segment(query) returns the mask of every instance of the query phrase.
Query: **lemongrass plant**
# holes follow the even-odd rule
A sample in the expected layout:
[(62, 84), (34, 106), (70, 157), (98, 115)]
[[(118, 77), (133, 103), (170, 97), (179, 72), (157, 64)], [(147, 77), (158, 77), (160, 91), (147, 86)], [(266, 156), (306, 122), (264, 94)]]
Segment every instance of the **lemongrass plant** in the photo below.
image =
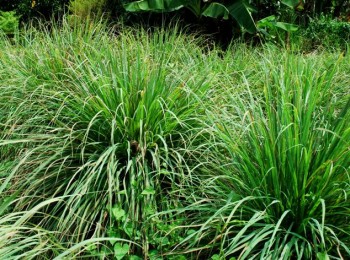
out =
[[(32, 31), (16, 46), (16, 50), (1, 51), (1, 91), (5, 94), (0, 97), (1, 108), (9, 112), (3, 117), (0, 143), (2, 156), (8, 159), (16, 158), (17, 162), (3, 183), (12, 185), (8, 192), (15, 191), (19, 196), (13, 206), (13, 212), (30, 211), (38, 205), (52, 199), (60, 199), (46, 205), (39, 214), (34, 214), (29, 222), (55, 234), (56, 240), (67, 248), (83, 241), (95, 241), (94, 238), (111, 237), (114, 242), (104, 247), (98, 246), (96, 250), (86, 248), (87, 253), (112, 255), (117, 253), (119, 247), (131, 255), (147, 256), (158, 252), (163, 246), (156, 235), (158, 223), (173, 225), (177, 220), (149, 217), (160, 211), (176, 208), (179, 203), (176, 194), (172, 194), (172, 186), (186, 181), (190, 172), (190, 162), (185, 158), (191, 151), (189, 145), (194, 137), (203, 130), (202, 121), (209, 84), (207, 65), (201, 49), (196, 45), (194, 37), (182, 35), (174, 28), (173, 32), (161, 30), (152, 34), (142, 31), (124, 29), (115, 37), (100, 24), (94, 25), (89, 24), (89, 28), (74, 28), (64, 24), (63, 27)], [(202, 71), (197, 76), (194, 71)]]
[[(212, 156), (213, 165), (204, 169), (201, 174), (207, 177), (197, 182), (197, 192), (193, 196), (193, 203), (183, 210), (188, 212), (188, 229), (193, 231), (176, 247), (179, 251), (207, 257), (212, 256), (216, 259), (293, 259), (325, 259), (336, 258), (345, 259), (350, 256), (350, 231), (349, 227), (350, 199), (350, 101), (348, 84), (339, 89), (338, 72), (344, 64), (341, 56), (333, 59), (332, 67), (322, 60), (318, 61), (286, 53), (270, 55), (268, 48), (259, 58), (252, 69), (260, 68), (259, 76), (248, 78), (243, 75), (247, 91), (235, 92), (230, 85), (224, 93), (226, 105), (221, 106), (221, 115), (214, 110), (213, 123), (217, 138), (217, 147)], [(263, 95), (255, 95), (255, 87), (260, 87), (263, 81)]]
[(103, 23), (68, 24), (64, 19), (60, 26), (28, 28), (14, 41), (0, 40), (0, 255), (16, 259), (26, 256), (32, 259), (72, 259), (84, 257), (94, 259), (131, 258), (202, 259), (280, 259), (347, 258), (349, 254), (349, 139), (349, 82), (347, 73), (350, 63), (348, 58), (325, 53), (307, 56), (284, 52), (277, 48), (263, 47), (253, 49), (241, 44), (232, 45), (227, 52), (203, 49), (203, 39), (173, 28), (149, 31), (124, 28), (118, 25), (110, 32)]

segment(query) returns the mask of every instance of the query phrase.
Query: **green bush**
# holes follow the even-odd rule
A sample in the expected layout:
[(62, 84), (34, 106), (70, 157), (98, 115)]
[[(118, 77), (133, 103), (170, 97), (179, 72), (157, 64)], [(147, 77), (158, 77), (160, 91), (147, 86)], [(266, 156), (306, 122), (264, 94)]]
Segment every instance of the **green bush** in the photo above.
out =
[(26, 21), (28, 19), (32, 17), (42, 17), (51, 18), (51, 16), (56, 16), (59, 14), (64, 12), (66, 6), (69, 2), (69, 0), (10, 0), (12, 1), (4, 0), (0, 0), (0, 9), (4, 11), (15, 11), (20, 16), (22, 20)]
[(307, 27), (302, 34), (306, 40), (305, 42), (310, 48), (314, 48), (319, 46), (328, 48), (328, 47), (336, 49), (345, 49), (347, 44), (350, 40), (350, 22), (341, 21), (336, 19), (332, 19), (323, 15), (318, 18), (312, 19), (311, 20)]
[(19, 19), (15, 12), (14, 11), (4, 12), (0, 11), (0, 32), (4, 32), (6, 34), (14, 34), (18, 29), (19, 23)]

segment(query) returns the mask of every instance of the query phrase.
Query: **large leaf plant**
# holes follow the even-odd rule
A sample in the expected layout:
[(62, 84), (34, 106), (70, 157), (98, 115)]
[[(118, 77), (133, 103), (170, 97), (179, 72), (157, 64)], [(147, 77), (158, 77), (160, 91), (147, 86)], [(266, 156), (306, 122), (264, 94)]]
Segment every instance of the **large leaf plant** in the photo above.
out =
[(168, 12), (178, 10), (182, 8), (187, 8), (198, 17), (204, 16), (219, 19), (219, 18), (228, 19), (232, 18), (237, 21), (240, 26), (250, 33), (254, 33), (257, 29), (253, 18), (251, 14), (254, 9), (247, 0), (224, 0), (220, 1), (198, 0), (139, 0), (137, 1), (124, 1), (124, 7), (126, 11), (133, 12), (147, 11), (158, 12)]
[[(248, 0), (221, 0), (217, 1), (207, 0), (140, 0), (136, 1), (128, 0), (123, 0), (122, 3), (126, 11), (131, 12), (172, 12), (184, 8), (189, 9), (192, 13), (198, 17), (206, 16), (216, 19), (235, 19), (241, 28), (250, 33), (256, 33), (259, 29), (253, 18), (252, 13), (259, 11), (253, 6), (256, 1)], [(300, 0), (282, 0), (283, 4), (293, 8), (300, 4)]]

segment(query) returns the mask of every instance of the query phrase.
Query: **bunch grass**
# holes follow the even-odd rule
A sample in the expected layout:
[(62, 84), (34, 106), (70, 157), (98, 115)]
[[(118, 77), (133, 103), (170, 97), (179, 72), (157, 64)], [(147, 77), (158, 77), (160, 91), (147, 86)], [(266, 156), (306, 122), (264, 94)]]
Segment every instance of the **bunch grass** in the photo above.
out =
[[(186, 252), (205, 255), (212, 254), (223, 259), (232, 258), (286, 259), (345, 258), (349, 256), (349, 179), (349, 147), (350, 141), (349, 108), (350, 102), (348, 85), (341, 89), (334, 83), (338, 76), (339, 68), (348, 62), (341, 56), (333, 58), (332, 66), (328, 65), (327, 59), (316, 62), (313, 58), (296, 56), (286, 53), (276, 54), (267, 49), (259, 55), (260, 59), (256, 66), (261, 78), (242, 76), (245, 89), (238, 92), (232, 91), (233, 86), (223, 87), (225, 102), (219, 109), (224, 112), (218, 117), (217, 110), (213, 115), (212, 125), (217, 144), (214, 155), (211, 159), (214, 164), (202, 169), (205, 178), (201, 181), (193, 202), (183, 209), (191, 214), (193, 232), (182, 242)], [(263, 89), (263, 94), (256, 94), (257, 87)]]
[(0, 41), (0, 253), (10, 259), (39, 259), (86, 258), (97, 259), (130, 258), (201, 259), (307, 259), (348, 258), (350, 253), (349, 209), (350, 83), (347, 74), (350, 64), (347, 55), (326, 52), (309, 55), (297, 54), (271, 46), (252, 48), (237, 42), (224, 52), (213, 47), (205, 49), (205, 40), (177, 28), (148, 30), (126, 28), (119, 24), (110, 29), (102, 22), (70, 23), (64, 19), (61, 25), (28, 27), (13, 42), (3, 37)]

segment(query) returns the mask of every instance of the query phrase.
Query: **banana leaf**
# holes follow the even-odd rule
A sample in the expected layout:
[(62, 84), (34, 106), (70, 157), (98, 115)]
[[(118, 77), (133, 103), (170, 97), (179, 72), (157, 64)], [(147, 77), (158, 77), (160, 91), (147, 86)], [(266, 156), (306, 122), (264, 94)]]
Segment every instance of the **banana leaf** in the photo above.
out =
[(227, 1), (213, 2), (198, 0), (138, 0), (140, 1), (125, 2), (124, 5), (125, 10), (131, 12), (147, 11), (160, 12), (168, 12), (177, 10), (183, 8), (187, 8), (192, 11), (195, 15), (200, 16), (204, 16), (211, 17), (217, 19), (227, 19), (232, 18), (236, 20), (241, 27), (245, 28), (247, 32), (253, 33), (257, 31), (256, 25), (253, 18), (251, 14), (252, 6), (250, 6), (246, 0), (231, 0)]
[(142, 0), (138, 1), (135, 1), (123, 4), (126, 11), (132, 12), (147, 11), (164, 12), (168, 12), (177, 10), (185, 6), (186, 2), (188, 2), (189, 1), (181, 0)]

